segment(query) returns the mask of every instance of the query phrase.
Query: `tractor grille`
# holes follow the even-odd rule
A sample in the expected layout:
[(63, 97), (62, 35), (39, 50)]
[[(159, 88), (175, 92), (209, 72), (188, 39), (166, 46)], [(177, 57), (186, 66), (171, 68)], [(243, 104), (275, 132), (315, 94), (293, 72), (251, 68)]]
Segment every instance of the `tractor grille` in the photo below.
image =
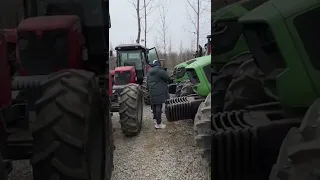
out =
[(40, 33), (38, 31), (37, 33), (29, 31), (18, 32), (20, 38), (17, 45), (18, 46), (19, 54), (21, 61), (21, 68), (25, 70), (28, 75), (43, 75), (48, 74), (55, 71), (59, 69), (67, 68), (68, 64), (68, 55), (67, 30), (56, 30), (54, 31), (48, 31)]
[(116, 72), (115, 75), (115, 83), (118, 85), (122, 85), (129, 84), (130, 82), (131, 77), (130, 72), (131, 71), (124, 71), (122, 72)]

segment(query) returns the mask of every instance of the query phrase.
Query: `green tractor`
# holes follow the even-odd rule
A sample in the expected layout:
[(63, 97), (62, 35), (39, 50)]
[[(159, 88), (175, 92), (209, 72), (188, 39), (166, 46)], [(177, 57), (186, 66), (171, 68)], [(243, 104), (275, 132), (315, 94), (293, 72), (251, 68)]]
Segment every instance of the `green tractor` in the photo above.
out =
[[(212, 93), (213, 105), (213, 112), (223, 112), (221, 111), (240, 109), (250, 105), (273, 101), (274, 97), (270, 96), (262, 91), (263, 87), (262, 79), (264, 78), (264, 75), (255, 64), (245, 39), (242, 33), (242, 27), (238, 22), (238, 18), (242, 16), (248, 12), (266, 1), (267, 0), (253, 0), (249, 1), (240, 1), (242, 2), (232, 4), (221, 9), (216, 12), (214, 17), (212, 37), (212, 49), (213, 61), (212, 59), (214, 77), (213, 84), (214, 89)], [(253, 94), (257, 95), (254, 97), (250, 96)]]
[(194, 119), (196, 113), (200, 103), (204, 101), (211, 90), (211, 55), (199, 57), (192, 63), (185, 67), (185, 70), (189, 80), (192, 84), (192, 88), (195, 93), (187, 96), (183, 96), (170, 99), (166, 101), (166, 106), (165, 110), (166, 116), (168, 121), (174, 121), (186, 119)]
[[(190, 82), (186, 73), (186, 66), (187, 66), (195, 61), (196, 61), (196, 59), (192, 59), (187, 61), (186, 61), (175, 66), (173, 72), (173, 84), (170, 84), (169, 87), (170, 91), (172, 94), (174, 93), (176, 97), (185, 96), (193, 93), (192, 85)], [(174, 87), (173, 91), (172, 88), (172, 87)]]
[[(232, 96), (238, 92), (239, 85), (249, 85), (245, 90), (251, 92), (261, 92), (262, 85), (261, 78), (257, 78), (257, 75), (263, 75), (256, 66), (249, 51), (246, 41), (243, 35), (241, 25), (237, 22), (238, 18), (265, 1), (248, 1), (232, 4), (222, 8), (215, 13), (215, 19), (213, 24), (214, 28), (211, 36), (208, 36), (212, 42), (212, 46), (211, 50), (212, 56), (205, 56), (189, 65), (185, 68), (190, 80), (194, 85), (194, 92), (198, 95), (168, 100), (166, 105), (167, 109), (167, 120), (172, 121), (187, 119), (194, 119), (195, 138), (198, 146), (201, 150), (206, 160), (210, 163), (211, 147), (211, 122), (210, 118), (211, 104), (215, 105), (213, 110), (217, 112), (222, 111), (226, 94), (228, 98), (228, 107), (239, 108), (252, 104), (271, 101), (262, 92), (258, 99), (250, 98), (251, 94), (247, 95), (243, 99), (248, 101), (243, 102), (242, 99), (236, 99)], [(211, 93), (211, 81), (213, 83), (212, 96)], [(210, 66), (212, 61), (213, 69)], [(212, 98), (213, 103), (210, 102)]]
[(197, 60), (198, 57), (207, 56), (209, 56), (211, 53), (211, 35), (208, 35), (207, 38), (208, 42), (205, 45), (205, 51), (203, 54), (202, 52), (196, 54), (196, 58), (183, 62), (179, 64), (174, 67), (173, 76), (173, 84), (170, 84), (169, 87), (170, 94), (175, 94), (175, 97), (187, 96), (192, 94), (196, 93), (193, 89), (192, 84), (189, 79), (188, 75), (186, 73), (186, 67)]
[[(319, 56), (318, 47), (320, 27), (316, 25), (320, 14), (320, 0), (281, 0), (270, 0), (242, 16), (238, 21), (243, 29), (243, 33), (257, 68), (264, 74), (262, 91), (275, 98), (273, 103), (266, 103), (249, 106), (242, 110), (227, 111), (213, 115), (211, 125), (212, 135), (211, 144), (213, 148), (211, 152), (212, 160), (212, 179), (247, 179), (274, 180), (319, 178), (317, 153), (319, 152), (318, 144), (319, 134), (318, 122), (319, 116), (319, 106), (320, 84), (316, 81), (320, 76), (320, 67), (317, 62)], [(300, 126), (300, 129), (294, 128)]]

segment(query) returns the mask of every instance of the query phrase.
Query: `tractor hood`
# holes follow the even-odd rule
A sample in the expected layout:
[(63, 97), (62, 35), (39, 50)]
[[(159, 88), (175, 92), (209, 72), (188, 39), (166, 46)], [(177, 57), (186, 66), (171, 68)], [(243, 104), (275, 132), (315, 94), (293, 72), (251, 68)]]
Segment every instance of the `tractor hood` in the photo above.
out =
[(196, 61), (192, 63), (187, 66), (186, 65), (186, 69), (201, 67), (203, 67), (211, 63), (211, 55), (207, 55), (209, 56), (204, 56), (196, 58)]
[(174, 67), (174, 69), (185, 67), (190, 64), (194, 62), (195, 60), (196, 62), (196, 59), (192, 59), (187, 61), (186, 61), (179, 64)]
[(123, 66), (119, 67), (116, 67), (114, 71), (117, 72), (131, 71), (135, 71), (135, 70), (134, 66)]

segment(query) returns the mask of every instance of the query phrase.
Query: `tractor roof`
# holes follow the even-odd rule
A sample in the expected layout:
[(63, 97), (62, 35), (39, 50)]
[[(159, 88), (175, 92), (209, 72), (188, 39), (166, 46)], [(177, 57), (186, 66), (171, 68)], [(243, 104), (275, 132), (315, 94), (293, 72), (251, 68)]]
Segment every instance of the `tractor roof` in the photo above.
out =
[(147, 48), (139, 44), (121, 44), (119, 45), (114, 49), (118, 51), (121, 50), (130, 50), (141, 49), (145, 49), (143, 50), (147, 49)]
[(186, 61), (179, 64), (174, 67), (174, 68), (178, 68), (185, 67), (197, 60), (198, 59), (192, 59), (187, 61)]
[(55, 16), (48, 16), (34, 17), (25, 19), (22, 21), (21, 22), (17, 28), (18, 32), (20, 30), (28, 30), (32, 31), (36, 30), (39, 31), (43, 31), (57, 29), (68, 29), (72, 27), (74, 25), (78, 23), (80, 23), (80, 21), (78, 17), (73, 15), (57, 15)]
[(196, 58), (196, 61), (195, 61), (184, 68), (186, 68), (186, 69), (198, 67), (203, 67), (209, 64), (211, 64), (211, 55), (206, 55), (208, 56), (204, 56)]

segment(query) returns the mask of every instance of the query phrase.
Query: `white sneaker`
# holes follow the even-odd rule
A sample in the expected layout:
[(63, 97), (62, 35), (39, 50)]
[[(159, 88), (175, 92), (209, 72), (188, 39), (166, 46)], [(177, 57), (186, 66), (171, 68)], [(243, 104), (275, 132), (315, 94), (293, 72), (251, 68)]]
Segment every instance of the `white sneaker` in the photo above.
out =
[(156, 119), (153, 119), (155, 126), (157, 123)]
[(162, 124), (155, 124), (155, 128), (158, 129), (163, 129), (167, 126), (165, 125), (161, 123)]

